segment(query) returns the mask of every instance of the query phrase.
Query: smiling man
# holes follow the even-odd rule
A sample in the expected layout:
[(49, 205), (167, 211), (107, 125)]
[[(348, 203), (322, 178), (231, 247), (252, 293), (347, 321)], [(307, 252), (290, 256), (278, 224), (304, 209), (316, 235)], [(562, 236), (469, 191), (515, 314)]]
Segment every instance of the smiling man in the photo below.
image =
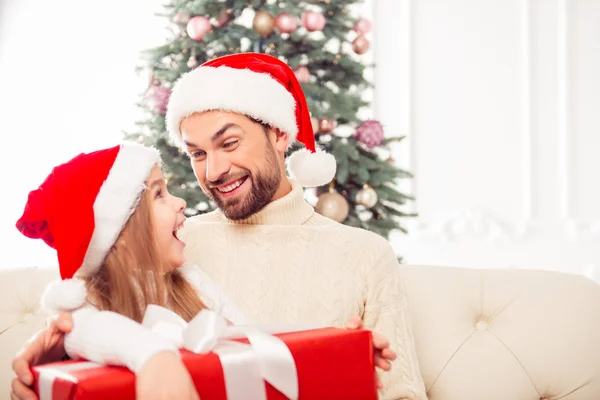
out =
[[(246, 53), (214, 59), (183, 76), (174, 86), (167, 110), (167, 127), (173, 139), (189, 154), (195, 175), (202, 189), (218, 206), (218, 210), (189, 219), (182, 231), (188, 260), (198, 265), (218, 283), (253, 321), (262, 322), (316, 323), (344, 327), (352, 315), (360, 315), (366, 328), (379, 332), (389, 339), (391, 349), (399, 354), (390, 371), (380, 374), (383, 385), (381, 397), (387, 399), (426, 399), (413, 340), (401, 268), (389, 243), (374, 233), (342, 225), (320, 215), (303, 199), (303, 188), (328, 184), (334, 178), (336, 163), (332, 156), (316, 149), (310, 116), (302, 90), (291, 69), (282, 61), (267, 55)], [(294, 141), (300, 142), (307, 148), (293, 153), (286, 162), (291, 178), (286, 177), (285, 152)]]

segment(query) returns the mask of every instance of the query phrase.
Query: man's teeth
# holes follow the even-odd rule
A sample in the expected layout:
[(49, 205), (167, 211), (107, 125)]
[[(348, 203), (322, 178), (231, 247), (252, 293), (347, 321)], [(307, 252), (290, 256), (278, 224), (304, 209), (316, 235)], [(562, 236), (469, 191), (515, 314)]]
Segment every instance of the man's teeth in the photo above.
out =
[(227, 193), (232, 191), (237, 188), (243, 183), (244, 179), (244, 178), (241, 179), (229, 185), (219, 188), (218, 187), (219, 192), (223, 193)]

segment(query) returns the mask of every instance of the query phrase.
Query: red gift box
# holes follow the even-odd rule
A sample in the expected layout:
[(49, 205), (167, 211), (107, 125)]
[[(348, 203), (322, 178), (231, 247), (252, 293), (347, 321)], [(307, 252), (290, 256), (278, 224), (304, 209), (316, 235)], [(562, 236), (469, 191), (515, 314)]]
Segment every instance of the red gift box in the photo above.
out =
[[(364, 400), (377, 399), (371, 332), (333, 328), (311, 330), (278, 334), (292, 354), (296, 367), (299, 392), (299, 399), (359, 399)], [(135, 375), (126, 368), (99, 365), (94, 363), (78, 361), (67, 361), (34, 367), (35, 389), (41, 400), (51, 400), (81, 399), (90, 400), (121, 399), (135, 399)], [(227, 397), (221, 360), (216, 353), (196, 354), (186, 350), (181, 350), (182, 359), (192, 377), (201, 400), (226, 400)], [(268, 400), (286, 400), (286, 396), (265, 381), (266, 392)], [(248, 340), (240, 339), (240, 342), (248, 343)]]

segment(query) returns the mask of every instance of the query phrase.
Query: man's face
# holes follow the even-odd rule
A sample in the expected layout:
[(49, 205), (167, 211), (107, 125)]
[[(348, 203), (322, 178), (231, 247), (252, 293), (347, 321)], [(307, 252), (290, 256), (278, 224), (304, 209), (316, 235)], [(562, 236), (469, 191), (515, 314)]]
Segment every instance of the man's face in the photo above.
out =
[(194, 114), (182, 121), (180, 129), (189, 154), (195, 175), (202, 189), (217, 205), (227, 218), (234, 220), (245, 219), (259, 211), (270, 202), (282, 182), (282, 155), (287, 145), (287, 136), (283, 137), (274, 130), (266, 132), (263, 126), (242, 115), (219, 111), (210, 111), (205, 113)]

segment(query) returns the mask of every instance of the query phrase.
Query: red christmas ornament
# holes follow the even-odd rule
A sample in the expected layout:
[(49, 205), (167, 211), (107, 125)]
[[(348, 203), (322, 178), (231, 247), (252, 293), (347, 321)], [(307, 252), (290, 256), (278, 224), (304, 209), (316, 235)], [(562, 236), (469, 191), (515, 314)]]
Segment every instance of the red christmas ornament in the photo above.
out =
[(208, 18), (201, 16), (195, 16), (188, 21), (187, 28), (187, 34), (191, 39), (199, 41), (203, 39), (206, 34), (212, 30), (212, 26)]
[(288, 34), (293, 32), (297, 29), (298, 25), (298, 21), (297, 21), (296, 17), (286, 13), (282, 13), (275, 19), (275, 24), (280, 33), (288, 33)]
[(307, 11), (302, 17), (302, 23), (306, 29), (310, 32), (323, 30), (326, 24), (326, 19), (324, 15), (314, 11)]
[(301, 66), (294, 70), (295, 75), (297, 79), (300, 83), (306, 83), (310, 81), (311, 76), (310, 72), (306, 66)]
[(354, 31), (360, 34), (366, 34), (370, 32), (371, 30), (372, 25), (370, 21), (368, 19), (364, 18), (360, 18), (357, 22), (353, 28)]

